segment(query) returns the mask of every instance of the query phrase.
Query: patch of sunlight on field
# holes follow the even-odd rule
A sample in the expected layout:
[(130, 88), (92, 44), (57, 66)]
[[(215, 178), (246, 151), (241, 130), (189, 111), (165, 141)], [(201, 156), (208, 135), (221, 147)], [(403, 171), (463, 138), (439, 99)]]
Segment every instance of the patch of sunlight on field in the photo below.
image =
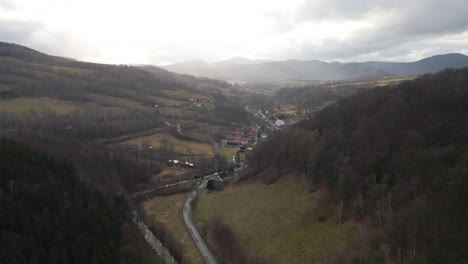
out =
[(43, 111), (52, 111), (56, 112), (60, 114), (66, 114), (71, 112), (77, 108), (77, 104), (73, 102), (44, 97), (36, 98), (30, 98), (22, 97), (9, 100), (0, 100), (0, 111), (15, 112), (27, 112), (34, 111), (38, 112)]
[(401, 77), (399, 78), (394, 78), (379, 80), (376, 85), (377, 86), (386, 86), (391, 85), (398, 84), (404, 81), (414, 80), (417, 77)]
[(156, 220), (164, 224), (166, 227), (184, 247), (183, 251), (184, 253), (184, 263), (204, 263), (199, 252), (189, 234), (184, 223), (182, 212), (182, 208), (186, 199), (188, 194), (184, 193), (182, 194), (178, 194), (166, 196), (156, 196), (147, 201), (143, 202), (143, 206), (150, 222), (151, 221)]
[(322, 201), (328, 199), (327, 204), (333, 204), (324, 191), (319, 191), (312, 194), (303, 190), (298, 177), (289, 175), (281, 177), (275, 184), (266, 185), (258, 181), (251, 183), (243, 183), (229, 187), (219, 192), (203, 192), (200, 196), (195, 209), (194, 216), (198, 226), (206, 226), (209, 218), (214, 214), (221, 213), (224, 217), (224, 221), (230, 226), (246, 253), (254, 253), (262, 257), (275, 260), (275, 263), (319, 263), (326, 255), (334, 252), (336, 243), (340, 241), (350, 241), (357, 224), (349, 222), (340, 227), (336, 225), (333, 213), (334, 206), (330, 206), (330, 210), (325, 221), (320, 223), (317, 219), (319, 214), (317, 207), (317, 201), (320, 196)]

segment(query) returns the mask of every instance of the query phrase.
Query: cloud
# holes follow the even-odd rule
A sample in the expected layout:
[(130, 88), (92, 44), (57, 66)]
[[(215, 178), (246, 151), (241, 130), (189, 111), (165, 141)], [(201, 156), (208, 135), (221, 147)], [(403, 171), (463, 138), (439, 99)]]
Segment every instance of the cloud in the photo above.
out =
[[(355, 1), (333, 0), (331, 1), (308, 1), (296, 11), (294, 25), (296, 26), (306, 23), (331, 20), (344, 26), (351, 21), (365, 21), (371, 27), (366, 27), (356, 30), (348, 38), (340, 40), (331, 38), (322, 40), (319, 45), (315, 42), (305, 43), (295, 50), (294, 56), (304, 58), (341, 59), (347, 60), (351, 58), (366, 57), (380, 53), (379, 57), (392, 54), (396, 55), (387, 58), (400, 58), (404, 60), (413, 59), (416, 49), (426, 50), (418, 53), (424, 54), (441, 50), (439, 45), (443, 46), (442, 50), (460, 47), (457, 45), (445, 44), (440, 41), (440, 37), (449, 37), (461, 36), (465, 37), (464, 33), (468, 31), (468, 17), (465, 12), (468, 8), (468, 2), (454, 0), (442, 1), (438, 0), (388, 1)], [(468, 39), (463, 38), (462, 42), (467, 45)], [(452, 52), (461, 50), (456, 48)], [(395, 54), (396, 50), (401, 53)], [(406, 58), (402, 54), (407, 54)]]
[(0, 1), (0, 8), (4, 10), (10, 10), (14, 9), (15, 6), (13, 1), (2, 0), (4, 1)]
[(0, 30), (0, 34), (2, 41), (23, 43), (29, 41), (29, 35), (33, 32), (39, 28), (38, 26), (33, 23), (22, 22), (18, 21), (5, 20), (0, 18)]
[(363, 16), (384, 10), (392, 9), (398, 1), (372, 0), (364, 0), (360, 1), (350, 0), (330, 0), (326, 1), (306, 1), (297, 9), (295, 17), (299, 20), (320, 20), (354, 20), (362, 18)]
[(0, 0), (0, 40), (22, 44), (51, 54), (107, 63), (150, 63), (173, 62), (196, 59), (214, 60), (235, 56), (279, 59), (368, 60), (412, 60), (440, 53), (467, 51), (468, 43), (468, 2), (457, 0), (414, 0), (410, 1), (396, 0), (392, 1), (376, 0), (239, 0), (235, 1), (203, 0), (196, 1), (186, 0), (98, 0)]

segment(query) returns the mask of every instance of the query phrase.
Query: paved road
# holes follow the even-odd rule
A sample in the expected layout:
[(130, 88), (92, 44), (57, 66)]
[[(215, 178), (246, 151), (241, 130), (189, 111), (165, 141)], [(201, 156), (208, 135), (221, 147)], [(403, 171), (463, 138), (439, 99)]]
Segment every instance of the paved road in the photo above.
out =
[[(217, 263), (213, 256), (206, 245), (198, 231), (195, 226), (192, 217), (192, 202), (197, 196), (199, 191), (200, 191), (206, 187), (208, 180), (212, 177), (207, 177), (207, 179), (203, 180), (201, 184), (193, 191), (191, 192), (184, 205), (183, 211), (183, 215), (184, 221), (194, 242), (199, 250), (203, 258), (207, 264), (215, 264)], [(214, 174), (210, 176), (215, 176)]]

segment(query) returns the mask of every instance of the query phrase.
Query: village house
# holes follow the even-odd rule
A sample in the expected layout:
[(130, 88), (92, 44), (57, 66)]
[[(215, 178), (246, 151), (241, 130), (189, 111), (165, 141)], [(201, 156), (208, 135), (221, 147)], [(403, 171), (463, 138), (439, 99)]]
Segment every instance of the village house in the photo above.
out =
[(285, 121), (281, 120), (282, 119), (277, 119), (275, 122), (275, 126), (280, 127), (285, 125)]

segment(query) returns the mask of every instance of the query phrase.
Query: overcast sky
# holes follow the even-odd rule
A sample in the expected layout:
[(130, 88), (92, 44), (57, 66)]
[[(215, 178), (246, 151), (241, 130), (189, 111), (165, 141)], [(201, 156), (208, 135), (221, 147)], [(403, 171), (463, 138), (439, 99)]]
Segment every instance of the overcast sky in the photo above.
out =
[(140, 0), (0, 0), (0, 41), (22, 44), (49, 54), (71, 57), (88, 61), (108, 63), (131, 63), (164, 64), (196, 59), (211, 61), (238, 56), (254, 58), (345, 61), (387, 60), (392, 61), (410, 61), (437, 54), (456, 52), (468, 54), (468, 0), (396, 0), (392, 1), (374, 0), (308, 0)]

